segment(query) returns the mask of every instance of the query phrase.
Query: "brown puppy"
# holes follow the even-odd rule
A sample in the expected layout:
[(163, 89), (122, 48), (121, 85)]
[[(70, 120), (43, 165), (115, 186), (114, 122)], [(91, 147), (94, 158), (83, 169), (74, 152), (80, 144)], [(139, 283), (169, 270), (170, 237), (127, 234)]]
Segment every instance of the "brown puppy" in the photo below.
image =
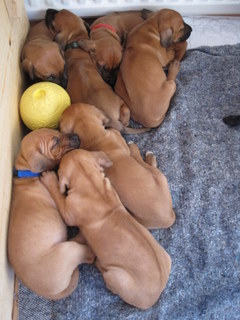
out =
[[(126, 47), (115, 87), (115, 91), (126, 103), (130, 109), (132, 118), (139, 123), (147, 127), (155, 127), (161, 124), (169, 107), (170, 101), (175, 92), (176, 88), (175, 80), (180, 66), (179, 62), (183, 57), (185, 53), (187, 45), (186, 39), (189, 37), (192, 30), (191, 27), (185, 24), (181, 16), (178, 12), (166, 8), (155, 13), (140, 25), (135, 27), (128, 35)], [(162, 67), (165, 67), (170, 63), (167, 78)]]
[(8, 258), (18, 278), (29, 288), (34, 292), (49, 299), (59, 299), (67, 296), (76, 288), (78, 281), (78, 265), (82, 263), (88, 263), (93, 262), (94, 256), (91, 250), (85, 245), (80, 244), (75, 241), (67, 241), (67, 232), (66, 225), (59, 214), (55, 203), (48, 191), (40, 181), (38, 175), (34, 178), (33, 174), (54, 168), (66, 152), (79, 147), (79, 140), (77, 135), (71, 134), (61, 134), (57, 131), (50, 129), (39, 129), (32, 132), (25, 136), (22, 141), (21, 148), (16, 160), (15, 165), (19, 175), (25, 173), (26, 176), (26, 170), (30, 170), (29, 176), (21, 178), (14, 178), (14, 184), (8, 236)]
[[(102, 273), (105, 282), (109, 290), (118, 295), (128, 303), (142, 309), (150, 308), (156, 302), (167, 283), (171, 267), (171, 260), (169, 256), (148, 231), (129, 215), (109, 181), (103, 174), (103, 168), (112, 165), (110, 161), (103, 152), (90, 152), (83, 150), (74, 150), (63, 157), (58, 171), (59, 183), (54, 172), (45, 172), (41, 181), (45, 184), (58, 206), (60, 213), (67, 224), (71, 226), (79, 226), (85, 239), (97, 257), (96, 266)], [(66, 187), (69, 195), (64, 195)]]
[(53, 37), (52, 35), (46, 26), (44, 20), (31, 27), (22, 51), (22, 67), (25, 72), (27, 72), (31, 80), (38, 79), (54, 82), (62, 85), (66, 85), (66, 77), (64, 71), (65, 62), (64, 60), (63, 53), (57, 43), (53, 41)]
[(106, 175), (107, 175), (125, 207), (133, 214), (138, 221), (146, 227), (151, 229), (160, 227), (165, 228), (169, 227), (175, 222), (175, 214), (172, 208), (172, 201), (166, 178), (161, 171), (156, 168), (156, 158), (152, 153), (148, 153), (146, 157), (146, 163), (142, 158), (137, 146), (134, 144), (127, 145), (124, 139), (118, 131), (113, 129), (105, 129), (105, 126), (109, 120), (102, 112), (93, 106), (84, 104), (73, 104), (65, 110), (60, 121), (60, 128), (63, 133), (77, 133), (81, 141), (81, 148), (92, 151), (104, 151), (113, 163), (111, 167), (106, 169)]
[(122, 53), (124, 49), (127, 33), (132, 30), (135, 26), (139, 24), (149, 17), (152, 13), (151, 11), (144, 9), (140, 11), (115, 12), (99, 18), (92, 22), (90, 36), (91, 40), (84, 39), (79, 41), (79, 45), (85, 50), (89, 52), (96, 67), (104, 80), (112, 86), (115, 84), (120, 63), (122, 59)]
[(110, 118), (109, 126), (117, 129), (121, 131), (127, 131), (132, 129), (127, 130), (124, 128), (128, 125), (130, 117), (130, 111), (121, 98), (114, 93), (112, 89), (102, 78), (96, 69), (89, 54), (83, 50), (78, 45), (78, 41), (82, 39), (88, 39), (88, 34), (83, 20), (74, 14), (67, 10), (57, 11), (49, 8), (46, 13), (46, 23), (55, 35), (56, 41), (60, 43), (63, 48), (66, 48), (65, 57), (67, 66), (68, 80), (67, 90), (70, 96), (72, 103), (80, 102), (92, 104), (103, 111)]

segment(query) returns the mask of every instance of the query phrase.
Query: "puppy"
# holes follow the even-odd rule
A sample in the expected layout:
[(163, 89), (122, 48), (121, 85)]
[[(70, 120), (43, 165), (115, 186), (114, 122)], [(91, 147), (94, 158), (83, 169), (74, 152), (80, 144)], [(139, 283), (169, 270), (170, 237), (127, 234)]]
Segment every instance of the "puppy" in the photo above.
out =
[[(79, 226), (84, 237), (96, 256), (96, 266), (101, 272), (108, 289), (117, 294), (126, 302), (141, 309), (148, 309), (156, 302), (167, 283), (171, 267), (171, 258), (146, 229), (133, 218), (127, 212), (109, 181), (103, 174), (103, 168), (111, 166), (111, 162), (103, 152), (90, 152), (83, 150), (74, 150), (63, 157), (58, 171), (59, 183), (54, 172), (45, 172), (41, 180), (45, 184), (58, 206), (60, 213), (67, 224), (71, 226)], [(66, 187), (69, 195), (64, 195)]]
[[(130, 109), (131, 117), (137, 122), (147, 127), (156, 127), (161, 124), (169, 107), (170, 101), (175, 92), (176, 88), (175, 82), (180, 66), (180, 62), (185, 53), (187, 45), (186, 39), (190, 36), (192, 30), (190, 26), (185, 23), (179, 13), (175, 11), (167, 9), (163, 9), (150, 16), (146, 21), (136, 27), (128, 34), (126, 46), (116, 83), (115, 88), (116, 93), (124, 100)], [(162, 67), (167, 67), (170, 62), (167, 78)]]
[(82, 39), (88, 39), (88, 33), (84, 21), (74, 14), (66, 10), (57, 11), (49, 8), (46, 13), (46, 24), (55, 36), (55, 40), (65, 49), (65, 56), (67, 68), (68, 80), (67, 90), (70, 96), (72, 103), (80, 102), (92, 104), (106, 113), (110, 120), (109, 126), (118, 129), (116, 130), (127, 132), (126, 128), (129, 122), (130, 117), (130, 113), (129, 109), (119, 96), (114, 93), (112, 89), (102, 78), (96, 69), (89, 54), (80, 48), (79, 49), (78, 41)]
[(120, 63), (122, 59), (122, 53), (124, 49), (127, 33), (132, 30), (135, 26), (139, 24), (149, 17), (152, 13), (151, 11), (145, 9), (138, 11), (114, 12), (95, 20), (92, 24), (90, 30), (90, 39), (92, 40), (83, 39), (79, 41), (79, 45), (85, 50), (89, 52), (95, 65), (102, 77), (109, 85), (113, 86), (115, 83)]
[(223, 118), (223, 122), (229, 126), (233, 126), (232, 127), (240, 125), (240, 115), (231, 115)]
[(94, 261), (94, 256), (91, 250), (87, 246), (74, 241), (67, 241), (67, 232), (66, 225), (59, 214), (55, 203), (48, 191), (39, 179), (39, 174), (45, 170), (50, 170), (56, 167), (59, 163), (62, 156), (72, 149), (79, 147), (79, 140), (77, 135), (73, 134), (60, 134), (58, 131), (50, 129), (39, 129), (32, 132), (25, 136), (22, 142), (20, 151), (16, 159), (15, 166), (18, 173), (18, 177), (14, 178), (13, 194), (8, 235), (8, 258), (18, 278), (30, 289), (37, 294), (49, 299), (59, 299), (68, 296), (76, 288), (78, 281), (78, 265), (82, 263), (90, 263)]
[(44, 20), (31, 27), (23, 48), (22, 51), (22, 62), (21, 64), (23, 69), (29, 76), (31, 80), (41, 80), (54, 82), (63, 86), (66, 86), (65, 63), (62, 51), (57, 43), (53, 41), (53, 37), (46, 26)]
[(166, 178), (161, 171), (156, 168), (156, 158), (152, 153), (148, 153), (146, 157), (146, 163), (141, 156), (138, 147), (134, 144), (127, 145), (124, 139), (118, 131), (114, 129), (105, 129), (105, 126), (109, 120), (102, 112), (93, 106), (85, 104), (71, 104), (63, 113), (60, 123), (60, 130), (65, 133), (77, 133), (81, 141), (81, 148), (92, 151), (104, 151), (113, 163), (112, 166), (106, 169), (106, 175), (110, 180), (125, 207), (129, 210), (140, 223), (146, 227), (151, 229), (163, 227), (164, 228), (170, 227), (175, 222), (175, 214), (172, 208), (172, 201)]

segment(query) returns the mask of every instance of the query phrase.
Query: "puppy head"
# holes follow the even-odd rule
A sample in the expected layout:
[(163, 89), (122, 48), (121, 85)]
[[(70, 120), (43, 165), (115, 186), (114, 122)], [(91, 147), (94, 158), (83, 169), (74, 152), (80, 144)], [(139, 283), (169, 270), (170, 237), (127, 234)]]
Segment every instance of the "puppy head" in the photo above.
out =
[(187, 40), (191, 33), (192, 29), (191, 27), (184, 22), (182, 16), (177, 12), (173, 10), (168, 9), (164, 9), (159, 11), (159, 12), (155, 14), (155, 18), (156, 16), (158, 21), (158, 26), (160, 37), (160, 41), (161, 45), (165, 48), (167, 48), (174, 44), (178, 43), (178, 42)]
[(15, 165), (16, 165), (16, 168), (24, 166), (25, 168), (29, 168), (32, 172), (41, 172), (46, 170), (50, 170), (56, 167), (59, 163), (64, 154), (73, 149), (79, 148), (80, 144), (79, 137), (75, 134), (63, 134), (56, 130), (43, 128), (31, 132), (24, 137), (22, 141), (20, 151), (17, 157)]
[[(61, 193), (65, 193), (70, 187), (74, 183), (70, 183), (73, 176), (76, 184), (79, 185), (77, 177), (79, 175), (81, 183), (81, 193), (84, 193), (85, 195), (89, 194), (92, 200), (96, 197), (98, 197), (98, 190), (100, 194), (103, 190), (102, 185), (104, 177), (103, 173), (105, 168), (112, 166), (112, 162), (104, 152), (100, 151), (88, 151), (81, 149), (70, 151), (66, 156), (64, 156), (60, 164), (58, 172), (59, 180), (59, 188)], [(93, 186), (94, 188), (94, 195), (93, 192)]]
[(56, 42), (52, 42), (46, 43), (39, 41), (33, 41), (24, 48), (22, 55), (22, 67), (24, 71), (28, 74), (31, 80), (37, 80), (50, 81), (59, 84), (64, 85), (64, 81), (66, 81), (65, 64), (63, 53), (59, 46)]
[[(106, 37), (96, 40), (82, 40), (78, 42), (81, 48), (89, 53), (95, 66), (102, 77), (109, 85), (114, 86), (117, 77), (117, 73), (122, 59), (123, 49), (122, 45), (121, 45), (119, 37), (116, 35), (118, 37), (118, 41), (113, 37)], [(98, 31), (93, 31), (96, 32)]]
[(94, 130), (95, 127), (100, 126), (106, 126), (109, 122), (109, 120), (102, 111), (98, 109), (92, 105), (81, 103), (73, 104), (66, 109), (64, 111), (61, 117), (59, 124), (61, 132), (66, 133), (77, 133), (80, 139), (86, 136), (88, 131)]
[(88, 38), (88, 34), (87, 25), (85, 21), (76, 15), (69, 11), (64, 9), (59, 11), (52, 9), (47, 9), (45, 17), (45, 22), (48, 28), (53, 35), (55, 40), (59, 43), (62, 49), (64, 50), (68, 42), (76, 39), (74, 38)]

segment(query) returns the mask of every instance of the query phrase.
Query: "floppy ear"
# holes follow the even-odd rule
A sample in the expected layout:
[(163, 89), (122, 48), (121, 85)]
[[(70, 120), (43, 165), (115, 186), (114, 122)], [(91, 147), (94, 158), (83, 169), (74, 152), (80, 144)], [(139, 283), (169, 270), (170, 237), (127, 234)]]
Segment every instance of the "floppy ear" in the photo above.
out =
[(169, 29), (164, 29), (164, 30), (160, 32), (160, 41), (161, 45), (165, 48), (168, 48), (173, 42), (173, 33), (171, 28), (167, 28)]
[(113, 163), (112, 162), (108, 157), (103, 151), (95, 151), (91, 152), (91, 153), (95, 158), (97, 162), (97, 166), (102, 172), (104, 168), (108, 168), (108, 167), (112, 166)]
[(56, 164), (54, 160), (48, 159), (43, 155), (41, 153), (39, 150), (36, 150), (29, 158), (28, 163), (32, 172), (42, 172), (46, 170), (50, 170), (54, 168)]
[(45, 19), (45, 23), (48, 29), (54, 34), (56, 33), (54, 26), (54, 20), (55, 16), (58, 12), (57, 10), (53, 9), (48, 9), (46, 10)]
[(25, 58), (22, 62), (22, 67), (25, 72), (28, 73), (29, 76), (31, 80), (34, 80), (34, 67), (31, 61), (27, 58)]
[(78, 43), (81, 49), (85, 50), (83, 51), (90, 52), (95, 51), (96, 47), (96, 42), (93, 40), (86, 39), (82, 39), (78, 41)]

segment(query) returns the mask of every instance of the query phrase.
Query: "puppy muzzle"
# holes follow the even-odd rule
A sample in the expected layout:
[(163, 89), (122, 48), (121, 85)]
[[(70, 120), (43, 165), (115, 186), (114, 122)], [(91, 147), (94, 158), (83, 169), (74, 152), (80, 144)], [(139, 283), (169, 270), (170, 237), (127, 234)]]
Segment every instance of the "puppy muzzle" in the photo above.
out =
[(179, 41), (184, 41), (188, 39), (190, 37), (192, 30), (191, 26), (187, 25), (189, 24), (184, 23), (184, 33), (182, 37), (181, 37)]
[(99, 67), (99, 71), (102, 77), (105, 81), (106, 82), (111, 86), (113, 87), (114, 86), (116, 81), (119, 68), (119, 67), (112, 69), (108, 69), (104, 67)]
[(80, 147), (80, 140), (78, 135), (73, 133), (69, 134), (66, 134), (67, 137), (69, 141), (69, 147), (72, 148), (76, 149)]

